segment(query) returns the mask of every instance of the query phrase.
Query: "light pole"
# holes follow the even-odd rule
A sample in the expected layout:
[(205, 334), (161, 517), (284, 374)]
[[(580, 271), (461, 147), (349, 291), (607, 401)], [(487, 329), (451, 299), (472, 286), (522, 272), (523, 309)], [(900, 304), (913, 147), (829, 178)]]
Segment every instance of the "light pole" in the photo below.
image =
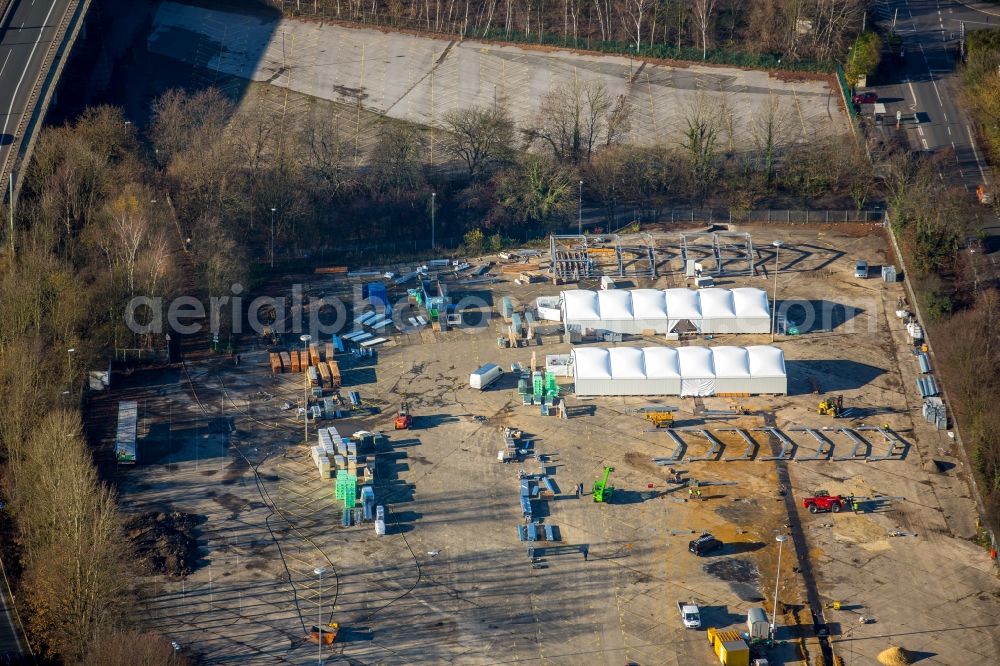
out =
[(775, 336), (775, 329), (777, 305), (776, 295), (777, 291), (779, 265), (778, 261), (779, 257), (780, 247), (782, 248), (783, 242), (779, 240), (775, 240), (772, 244), (775, 248), (776, 252), (775, 257), (775, 276), (773, 293), (772, 298), (772, 303), (771, 342), (774, 342)]
[(322, 635), (323, 631), (322, 614), (322, 576), (325, 571), (325, 567), (318, 567), (313, 570), (319, 578), (319, 582), (318, 613), (317, 617), (318, 621), (317, 627), (318, 647), (318, 659), (317, 664), (322, 665)]
[(271, 215), (270, 238), (270, 266), (273, 270), (274, 264), (274, 230), (276, 207), (270, 207)]
[(783, 534), (776, 535), (776, 540), (779, 544), (778, 563), (776, 575), (775, 594), (774, 594), (772, 614), (771, 633), (771, 638), (773, 641), (776, 631), (776, 623), (778, 599), (778, 591), (780, 576), (780, 568), (782, 545), (787, 540), (787, 536)]
[(431, 197), (432, 198), (431, 205), (431, 211), (432, 233), (432, 250), (435, 246), (435, 218), (436, 196), (436, 192), (432, 192)]
[(67, 364), (68, 386), (70, 392), (72, 392), (73, 375), (72, 370), (72, 355), (76, 352), (75, 348), (67, 348)]
[[(309, 439), (308, 434), (308, 412), (309, 408), (308, 391), (308, 373), (304, 366), (303, 368), (304, 376), (304, 441), (307, 446)], [(302, 334), (299, 339), (303, 342), (303, 349), (307, 359), (308, 357), (308, 346), (311, 336), (307, 334)]]
[(583, 180), (579, 180), (578, 205), (578, 235), (582, 235), (582, 190)]

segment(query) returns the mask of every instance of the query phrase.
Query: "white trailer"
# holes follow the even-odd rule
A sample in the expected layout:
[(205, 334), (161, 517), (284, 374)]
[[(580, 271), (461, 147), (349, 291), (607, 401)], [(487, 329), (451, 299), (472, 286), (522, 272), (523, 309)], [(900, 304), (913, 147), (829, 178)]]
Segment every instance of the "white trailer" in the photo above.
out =
[(482, 366), (470, 375), (470, 387), (475, 389), (484, 390), (491, 384), (501, 377), (503, 373), (503, 369), (497, 365), (490, 363)]

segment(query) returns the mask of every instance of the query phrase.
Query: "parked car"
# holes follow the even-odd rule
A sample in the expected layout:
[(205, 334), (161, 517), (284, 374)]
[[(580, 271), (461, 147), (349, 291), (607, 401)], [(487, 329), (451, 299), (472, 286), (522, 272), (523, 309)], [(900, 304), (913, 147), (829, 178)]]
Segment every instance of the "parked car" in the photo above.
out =
[(700, 556), (719, 549), (723, 546), (722, 542), (709, 533), (703, 533), (696, 539), (689, 542), (688, 551), (694, 554)]
[(869, 271), (869, 267), (867, 261), (862, 260), (858, 260), (856, 263), (855, 270), (854, 274), (856, 278), (860, 278), (864, 279), (868, 278)]
[(878, 100), (878, 96), (875, 92), (869, 91), (855, 93), (852, 97), (852, 102), (859, 105), (864, 104), (875, 104)]

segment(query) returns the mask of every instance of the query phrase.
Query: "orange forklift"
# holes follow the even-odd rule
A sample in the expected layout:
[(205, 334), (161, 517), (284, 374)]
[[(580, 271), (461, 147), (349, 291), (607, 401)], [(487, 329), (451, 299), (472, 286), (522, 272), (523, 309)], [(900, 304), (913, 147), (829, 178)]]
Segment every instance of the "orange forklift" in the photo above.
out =
[(408, 402), (402, 402), (395, 420), (394, 426), (395, 430), (403, 430), (410, 429), (412, 425), (412, 417), (410, 413), (410, 407)]

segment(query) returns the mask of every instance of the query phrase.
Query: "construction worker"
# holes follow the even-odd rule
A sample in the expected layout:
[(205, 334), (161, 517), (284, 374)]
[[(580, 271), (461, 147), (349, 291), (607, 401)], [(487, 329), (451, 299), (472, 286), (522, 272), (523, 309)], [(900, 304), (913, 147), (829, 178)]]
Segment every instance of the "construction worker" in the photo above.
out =
[(689, 498), (697, 497), (701, 497), (702, 493), (699, 487), (699, 483), (696, 479), (691, 479), (688, 486), (689, 490)]

